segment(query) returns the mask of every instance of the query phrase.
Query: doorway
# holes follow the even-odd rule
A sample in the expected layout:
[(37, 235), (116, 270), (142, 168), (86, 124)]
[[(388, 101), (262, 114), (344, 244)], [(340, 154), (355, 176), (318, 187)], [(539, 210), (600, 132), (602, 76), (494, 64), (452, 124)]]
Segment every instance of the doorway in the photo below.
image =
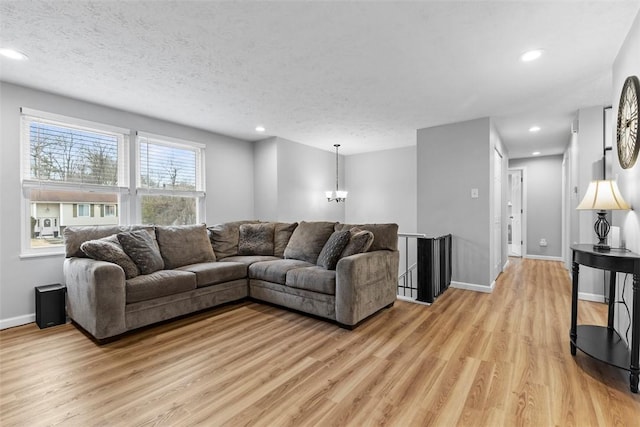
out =
[(507, 207), (508, 221), (507, 225), (508, 235), (508, 255), (515, 257), (522, 257), (524, 241), (523, 234), (523, 217), (524, 213), (523, 198), (524, 175), (522, 169), (509, 169), (508, 174), (508, 196)]

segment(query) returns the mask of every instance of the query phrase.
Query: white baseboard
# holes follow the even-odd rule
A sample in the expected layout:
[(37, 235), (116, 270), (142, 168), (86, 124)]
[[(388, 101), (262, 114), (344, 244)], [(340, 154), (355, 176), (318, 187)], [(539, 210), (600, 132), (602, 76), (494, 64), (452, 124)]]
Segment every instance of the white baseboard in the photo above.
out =
[(503, 272), (506, 269), (510, 262), (510, 261), (508, 258), (503, 267)]
[(597, 294), (586, 293), (582, 292), (578, 292), (578, 298), (581, 300), (603, 303), (605, 302), (605, 299), (603, 295)]
[(492, 282), (491, 285), (483, 285), (467, 283), (463, 282), (451, 281), (450, 286), (454, 288), (474, 291), (479, 292), (487, 293), (491, 293), (495, 286), (495, 281)]
[(399, 300), (413, 303), (430, 306), (432, 304), (430, 303), (424, 302), (416, 300), (416, 299), (405, 296), (402, 296), (398, 295), (395, 297)]
[(552, 256), (532, 255), (527, 254), (523, 258), (540, 260), (553, 261), (559, 261), (563, 262), (564, 261), (562, 257)]
[(0, 330), (22, 325), (35, 322), (35, 313), (19, 316), (6, 319), (0, 319)]

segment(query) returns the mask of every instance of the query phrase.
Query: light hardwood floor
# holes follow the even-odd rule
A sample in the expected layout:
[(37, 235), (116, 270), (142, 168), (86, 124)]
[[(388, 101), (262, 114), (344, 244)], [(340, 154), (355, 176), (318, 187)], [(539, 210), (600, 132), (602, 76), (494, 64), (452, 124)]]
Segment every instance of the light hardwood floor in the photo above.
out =
[[(217, 309), (139, 331), (107, 345), (98, 346), (71, 324), (39, 330), (34, 323), (0, 332), (1, 426), (69, 425), (78, 426), (101, 425), (130, 426), (144, 425), (185, 426), (195, 425), (328, 426), (388, 425), (393, 426), (589, 426), (640, 425), (640, 396), (629, 392), (627, 373), (592, 360), (581, 352), (572, 358), (569, 347), (570, 281), (560, 262), (512, 259), (491, 295), (449, 288), (431, 307), (401, 301), (373, 317), (352, 332), (323, 321), (262, 304), (244, 303)], [(606, 324), (606, 305), (580, 301), (579, 322)]]

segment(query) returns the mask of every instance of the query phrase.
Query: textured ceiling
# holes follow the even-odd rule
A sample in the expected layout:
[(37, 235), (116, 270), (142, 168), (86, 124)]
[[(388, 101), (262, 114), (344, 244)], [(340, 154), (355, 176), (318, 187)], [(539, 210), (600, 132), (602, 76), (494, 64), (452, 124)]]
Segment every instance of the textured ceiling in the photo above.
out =
[[(331, 151), (333, 143), (342, 143), (341, 153), (346, 154), (415, 145), (416, 129), (488, 116), (494, 117), (512, 157), (528, 156), (534, 149), (546, 154), (561, 153), (568, 141), (571, 121), (579, 107), (611, 103), (611, 66), (640, 6), (640, 1), (472, 2), (348, 2), (78, 1), (0, 1), (0, 47), (13, 47), (26, 53), (31, 59), (22, 63), (1, 59), (0, 80), (28, 86), (249, 140), (266, 138), (253, 129), (259, 124), (266, 126), (267, 133)], [(533, 63), (521, 63), (517, 57), (525, 50), (544, 47), (544, 57)], [(543, 128), (536, 136), (526, 132), (533, 123)]]

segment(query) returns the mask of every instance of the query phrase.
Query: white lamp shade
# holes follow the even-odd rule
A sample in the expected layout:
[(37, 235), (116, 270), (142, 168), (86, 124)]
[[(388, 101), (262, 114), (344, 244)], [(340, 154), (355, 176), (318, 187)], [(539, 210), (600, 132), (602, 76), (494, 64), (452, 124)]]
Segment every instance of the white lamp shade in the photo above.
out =
[(336, 197), (340, 199), (346, 199), (347, 197), (348, 192), (346, 191), (336, 191)]
[(592, 181), (589, 186), (583, 199), (576, 209), (581, 210), (628, 210), (630, 207), (621, 195), (616, 182), (611, 180), (600, 180), (598, 181)]
[(334, 191), (326, 191), (325, 194), (327, 199), (333, 199), (335, 198), (334, 193)]

